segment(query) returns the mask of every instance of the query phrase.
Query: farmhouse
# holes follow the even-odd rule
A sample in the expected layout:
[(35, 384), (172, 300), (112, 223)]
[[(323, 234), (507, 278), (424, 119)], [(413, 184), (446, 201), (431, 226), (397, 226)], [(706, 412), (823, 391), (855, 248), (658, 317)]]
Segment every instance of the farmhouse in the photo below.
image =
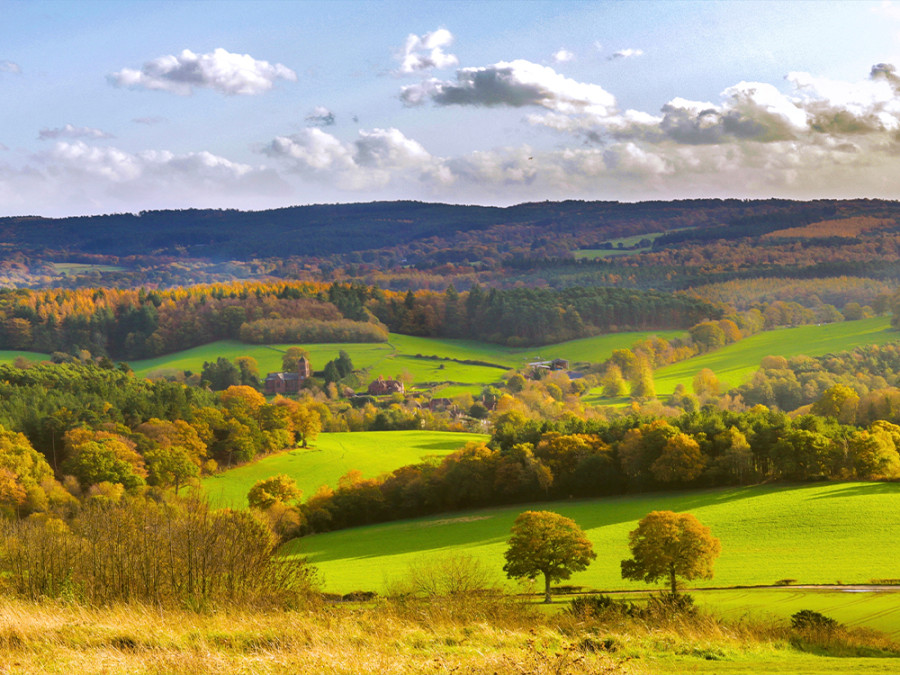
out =
[(542, 360), (533, 362), (526, 364), (533, 370), (541, 370), (539, 369), (554, 371), (565, 370), (569, 370), (569, 360), (558, 358), (551, 360)]
[(264, 384), (265, 393), (268, 395), (281, 394), (294, 394), (299, 392), (303, 384), (311, 375), (311, 368), (310, 363), (306, 357), (301, 357), (298, 362), (297, 372), (273, 372), (267, 374)]
[(379, 377), (370, 384), (367, 391), (371, 395), (380, 395), (405, 392), (405, 386), (401, 381), (390, 379), (385, 379), (380, 374)]

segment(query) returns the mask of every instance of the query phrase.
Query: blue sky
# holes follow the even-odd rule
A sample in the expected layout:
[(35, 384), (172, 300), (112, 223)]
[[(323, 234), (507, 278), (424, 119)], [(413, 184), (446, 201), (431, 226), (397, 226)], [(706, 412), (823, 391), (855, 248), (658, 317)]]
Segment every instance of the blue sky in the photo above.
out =
[(405, 199), (500, 205), (547, 199), (672, 199), (702, 197), (900, 197), (900, 49), (900, 2), (657, 2), (389, 2), (336, 1), (174, 2), (0, 1), (0, 215), (66, 215), (196, 207), (256, 209), (310, 203)]

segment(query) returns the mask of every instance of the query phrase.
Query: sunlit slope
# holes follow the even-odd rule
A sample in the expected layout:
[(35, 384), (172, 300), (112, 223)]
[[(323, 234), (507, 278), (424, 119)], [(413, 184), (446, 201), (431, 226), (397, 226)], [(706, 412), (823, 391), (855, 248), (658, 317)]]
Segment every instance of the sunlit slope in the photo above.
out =
[(690, 390), (693, 377), (704, 368), (711, 369), (723, 384), (723, 389), (738, 386), (746, 381), (757, 370), (762, 359), (770, 355), (780, 355), (788, 358), (801, 355), (817, 356), (849, 350), (865, 344), (881, 344), (900, 340), (900, 332), (892, 330), (888, 316), (829, 324), (803, 326), (779, 329), (760, 333), (710, 353), (658, 369), (654, 374), (658, 396), (666, 396), (672, 393), (677, 384), (682, 383)]
[[(388, 343), (337, 343), (300, 345), (309, 352), (313, 368), (319, 370), (343, 350), (349, 354), (356, 369), (367, 369), (369, 380), (381, 375), (389, 378), (408, 373), (416, 386), (446, 385), (441, 394), (447, 396), (463, 392), (478, 393), (484, 385), (498, 382), (508, 369), (521, 367), (533, 360), (560, 358), (568, 359), (574, 368), (583, 363), (606, 361), (615, 349), (630, 347), (639, 341), (655, 335), (666, 338), (684, 335), (683, 331), (644, 331), (609, 334), (551, 345), (521, 349), (474, 341), (428, 338), (391, 334)], [(213, 362), (220, 357), (232, 360), (239, 356), (251, 356), (257, 360), (261, 374), (281, 370), (281, 357), (289, 345), (251, 345), (233, 341), (218, 341), (209, 344), (154, 358), (131, 362), (132, 367), (139, 376), (167, 370), (200, 372), (205, 361)]]
[(695, 514), (722, 541), (722, 555), (715, 567), (715, 579), (695, 582), (703, 587), (770, 584), (782, 579), (795, 579), (803, 583), (867, 583), (872, 579), (899, 578), (900, 544), (900, 483), (831, 483), (799, 486), (767, 486), (629, 496), (586, 501), (533, 504), (458, 513), (329, 533), (300, 539), (288, 545), (288, 551), (301, 552), (320, 568), (327, 590), (345, 592), (356, 589), (382, 590), (387, 579), (402, 573), (411, 562), (456, 551), (462, 551), (482, 560), (502, 580), (503, 553), (513, 520), (526, 509), (549, 509), (574, 519), (587, 532), (599, 557), (587, 570), (573, 576), (571, 583), (598, 589), (640, 589), (648, 586), (620, 579), (620, 561), (628, 556), (627, 536), (639, 519), (652, 510), (667, 509)]
[(292, 477), (303, 491), (304, 498), (311, 496), (322, 485), (336, 487), (339, 478), (351, 470), (359, 470), (364, 478), (374, 477), (402, 466), (419, 462), (428, 457), (440, 457), (463, 447), (467, 442), (487, 440), (487, 435), (429, 431), (383, 431), (321, 434), (310, 448), (288, 451), (208, 477), (203, 482), (203, 488), (216, 505), (246, 508), (246, 494), (256, 481), (283, 473)]

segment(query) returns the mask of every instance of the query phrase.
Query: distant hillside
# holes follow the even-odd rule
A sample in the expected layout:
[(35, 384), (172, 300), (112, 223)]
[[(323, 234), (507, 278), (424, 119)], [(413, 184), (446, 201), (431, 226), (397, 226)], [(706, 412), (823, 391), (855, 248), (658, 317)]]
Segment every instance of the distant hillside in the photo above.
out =
[(657, 232), (670, 232), (655, 243), (659, 247), (690, 241), (753, 236), (840, 217), (896, 218), (900, 213), (898, 203), (868, 200), (797, 202), (782, 200), (688, 200), (684, 201), (631, 203), (566, 201), (523, 204), (506, 208), (436, 204), (406, 201), (302, 206), (255, 212), (228, 210), (176, 210), (55, 219), (36, 217), (0, 217), (0, 249), (12, 249), (34, 255), (56, 252), (119, 256), (185, 256), (215, 260), (246, 260), (252, 258), (299, 256), (322, 256), (406, 245), (417, 241), (434, 240), (438, 249), (446, 246), (454, 235), (500, 227), (532, 228), (531, 237), (579, 233), (595, 240)]

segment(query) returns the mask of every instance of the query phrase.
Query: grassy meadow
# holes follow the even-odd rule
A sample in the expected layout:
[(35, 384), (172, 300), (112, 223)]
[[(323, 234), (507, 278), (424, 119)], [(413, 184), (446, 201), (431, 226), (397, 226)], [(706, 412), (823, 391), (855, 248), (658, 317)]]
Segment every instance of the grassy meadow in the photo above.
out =
[(5, 600), (0, 603), (0, 668), (11, 675), (45, 675), (65, 673), (103, 673), (107, 675), (206, 675), (211, 672), (244, 675), (280, 675), (290, 673), (419, 675), (425, 673), (492, 673), (499, 675), (656, 675), (667, 673), (838, 675), (897, 674), (897, 658), (874, 658), (885, 641), (871, 638), (848, 650), (840, 640), (827, 651), (814, 645), (801, 652), (794, 644), (796, 637), (785, 625), (731, 624), (707, 620), (644, 625), (641, 621), (622, 625), (589, 624), (559, 615), (547, 618), (525, 608), (479, 606), (450, 608), (447, 601), (410, 607), (386, 602), (372, 607), (319, 606), (291, 611), (256, 609), (204, 612), (180, 611), (137, 606), (99, 608), (76, 605)]
[(810, 325), (772, 330), (757, 334), (716, 351), (658, 369), (654, 374), (658, 396), (670, 396), (678, 383), (683, 383), (689, 390), (694, 376), (704, 368), (710, 368), (723, 384), (723, 389), (741, 385), (757, 370), (762, 359), (770, 355), (779, 355), (788, 358), (803, 355), (814, 357), (849, 350), (865, 344), (882, 344), (900, 340), (900, 333), (890, 327), (890, 317), (877, 317), (861, 320), (819, 325)]
[[(473, 341), (426, 338), (391, 333), (387, 343), (337, 343), (300, 345), (308, 350), (313, 369), (320, 369), (343, 350), (347, 351), (357, 369), (366, 369), (368, 381), (380, 375), (391, 378), (404, 373), (411, 374), (415, 387), (432, 388), (442, 396), (453, 396), (463, 393), (478, 394), (485, 385), (500, 381), (507, 370), (520, 367), (533, 360), (560, 358), (568, 359), (574, 365), (601, 362), (609, 358), (613, 350), (628, 347), (639, 341), (655, 335), (666, 338), (683, 335), (683, 331), (641, 331), (610, 334), (539, 347), (522, 349)], [(240, 356), (251, 356), (257, 360), (261, 374), (280, 370), (282, 354), (290, 345), (252, 345), (225, 340), (150, 359), (134, 361), (130, 365), (139, 377), (170, 371), (190, 371), (199, 374), (205, 361), (214, 361), (221, 356), (230, 360)], [(478, 361), (486, 365), (463, 364), (457, 361)]]
[(382, 524), (302, 538), (288, 544), (285, 552), (305, 554), (320, 570), (328, 591), (382, 590), (398, 575), (402, 575), (410, 563), (456, 551), (468, 553), (496, 572), (496, 581), (504, 581), (501, 569), (510, 527), (518, 514), (527, 509), (550, 509), (575, 520), (586, 532), (599, 556), (586, 571), (574, 575), (570, 583), (598, 590), (646, 590), (646, 584), (621, 580), (619, 562), (628, 557), (627, 534), (648, 511), (663, 509), (694, 513), (722, 542), (722, 554), (715, 566), (715, 578), (690, 584), (701, 588), (772, 584), (785, 578), (808, 584), (868, 583), (873, 579), (899, 578), (900, 542), (895, 534), (900, 524), (900, 483), (830, 483), (809, 485), (774, 485), (689, 492), (643, 494), (593, 500), (524, 505), (445, 514), (428, 518)]
[(359, 470), (364, 478), (371, 478), (405, 465), (417, 463), (431, 457), (442, 457), (464, 446), (467, 442), (487, 440), (487, 435), (430, 431), (383, 431), (321, 434), (309, 448), (285, 451), (204, 479), (202, 487), (215, 505), (245, 508), (247, 491), (259, 480), (283, 473), (293, 477), (305, 498), (312, 496), (321, 485), (336, 487), (339, 478), (351, 470)]
[[(616, 248), (606, 249), (580, 249), (572, 252), (576, 260), (587, 259), (596, 259), (613, 257), (634, 254), (651, 250), (653, 245), (639, 248), (627, 249), (625, 250)], [(651, 243), (664, 234), (659, 232), (612, 239), (608, 241), (614, 248), (621, 244), (623, 248), (637, 246), (642, 240), (649, 240)]]

